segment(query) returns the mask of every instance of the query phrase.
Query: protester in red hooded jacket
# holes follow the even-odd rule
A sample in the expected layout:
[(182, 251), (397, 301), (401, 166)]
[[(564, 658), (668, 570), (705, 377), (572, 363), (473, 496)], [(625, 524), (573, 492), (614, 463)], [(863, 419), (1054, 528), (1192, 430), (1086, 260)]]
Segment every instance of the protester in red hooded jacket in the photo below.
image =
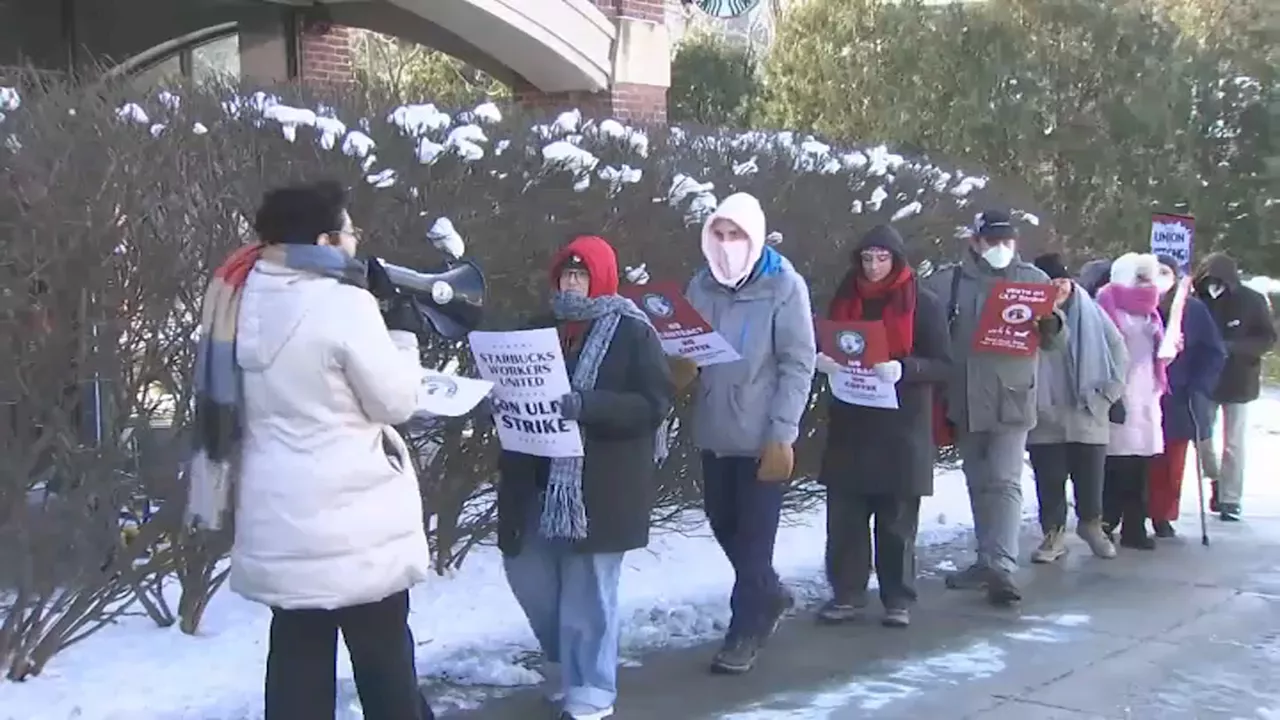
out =
[(563, 417), (580, 423), (585, 457), (548, 459), (509, 451), (501, 453), (498, 497), (500, 545), (508, 581), (542, 647), (548, 670), (548, 698), (563, 705), (562, 720), (594, 720), (612, 715), (616, 696), (619, 634), (618, 585), (624, 553), (647, 546), (650, 512), (656, 495), (655, 458), (662, 444), (657, 430), (669, 412), (674, 390), (668, 363), (656, 333), (646, 315), (629, 300), (618, 295), (618, 271), (614, 249), (600, 237), (584, 236), (575, 239), (553, 257), (551, 315), (533, 323), (534, 327), (556, 326), (562, 340), (572, 391), (558, 401)]

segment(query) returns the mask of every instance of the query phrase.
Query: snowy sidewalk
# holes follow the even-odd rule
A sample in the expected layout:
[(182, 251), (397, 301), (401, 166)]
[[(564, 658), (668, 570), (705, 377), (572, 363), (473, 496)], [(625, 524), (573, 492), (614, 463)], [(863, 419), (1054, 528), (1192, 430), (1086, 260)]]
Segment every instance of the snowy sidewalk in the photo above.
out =
[[(223, 591), (211, 603), (200, 638), (187, 637), (175, 629), (158, 629), (144, 619), (132, 619), (97, 634), (54, 660), (43, 676), (23, 684), (0, 683), (0, 718), (7, 720), (241, 720), (259, 718), (269, 612)], [(414, 590), (412, 624), (419, 643), (418, 662), (423, 673), (459, 685), (514, 686), (537, 683), (541, 677), (522, 663), (537, 648), (520, 611), (506, 585), (496, 549), (487, 548), (470, 556), (463, 569), (450, 577), (431, 581)], [(632, 657), (650, 649), (692, 646), (719, 637), (727, 620), (727, 596), (733, 573), (703, 525), (690, 535), (656, 535), (648, 550), (629, 554), (622, 584), (622, 601), (629, 618), (624, 627), (624, 653)], [(778, 570), (809, 600), (821, 595), (824, 527), (820, 511), (795, 520), (780, 533), (776, 557)], [(922, 505), (920, 544), (940, 544), (962, 538), (972, 523), (966, 492), (958, 471), (939, 476), (935, 494)], [(1272, 395), (1253, 406), (1249, 477), (1260, 478), (1280, 461), (1275, 433), (1280, 433), (1280, 398)], [(1268, 501), (1280, 512), (1280, 499), (1254, 498), (1271, 489), (1253, 479), (1245, 507), (1247, 515)], [(1028, 514), (1034, 513), (1035, 495), (1029, 472), (1024, 480), (1024, 506)], [(1195, 476), (1189, 473), (1183, 509), (1195, 508)], [(350, 669), (344, 658), (340, 673), (348, 680), (342, 694), (350, 696)], [(339, 715), (344, 720), (360, 717), (353, 708), (344, 708)]]

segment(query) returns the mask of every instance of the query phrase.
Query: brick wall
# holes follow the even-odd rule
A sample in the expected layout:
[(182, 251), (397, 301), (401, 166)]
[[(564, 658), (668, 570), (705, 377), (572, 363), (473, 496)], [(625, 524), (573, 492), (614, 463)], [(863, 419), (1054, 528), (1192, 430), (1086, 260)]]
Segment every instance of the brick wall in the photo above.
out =
[(533, 110), (554, 113), (572, 109), (579, 109), (584, 116), (600, 119), (612, 117), (639, 125), (665, 125), (667, 121), (667, 89), (662, 87), (622, 83), (607, 91), (595, 93), (581, 92), (545, 93), (528, 85), (514, 89), (513, 95), (520, 105)]
[(300, 24), (298, 39), (299, 77), (306, 82), (331, 83), (348, 83), (354, 80), (354, 55), (352, 47), (352, 33), (350, 28), (303, 20)]
[(623, 17), (632, 18), (653, 22), (665, 22), (666, 16), (666, 0), (592, 0), (592, 2), (611, 18)]

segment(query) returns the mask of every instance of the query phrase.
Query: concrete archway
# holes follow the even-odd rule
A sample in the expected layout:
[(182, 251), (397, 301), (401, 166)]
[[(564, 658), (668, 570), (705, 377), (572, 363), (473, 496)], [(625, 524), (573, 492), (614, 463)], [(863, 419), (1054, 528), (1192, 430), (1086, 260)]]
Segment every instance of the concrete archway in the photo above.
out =
[(241, 67), (247, 74), (274, 79), (310, 78), (298, 68), (306, 50), (306, 27), (331, 25), (368, 29), (433, 47), (462, 59), (515, 87), (521, 99), (536, 104), (571, 103), (620, 115), (644, 115), (651, 119), (665, 119), (665, 91), (669, 83), (670, 59), (663, 0), (341, 0), (322, 0), (303, 9), (290, 0), (262, 0), (248, 5), (242, 0), (68, 0), (57, 4), (46, 0), (8, 0), (0, 3), (0, 65), (30, 62), (44, 69), (81, 69), (97, 63), (126, 73), (145, 68), (175, 52), (196, 46), (234, 27), (240, 36)]

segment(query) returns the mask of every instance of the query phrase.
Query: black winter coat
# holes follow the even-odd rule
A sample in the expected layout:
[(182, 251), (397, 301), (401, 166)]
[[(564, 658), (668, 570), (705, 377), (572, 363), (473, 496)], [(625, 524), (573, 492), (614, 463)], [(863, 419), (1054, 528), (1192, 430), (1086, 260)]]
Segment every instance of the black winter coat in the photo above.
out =
[[(667, 361), (655, 331), (642, 321), (623, 316), (600, 365), (595, 390), (583, 392), (580, 419), (585, 448), (583, 486), (589, 536), (574, 545), (582, 553), (613, 553), (642, 548), (648, 544), (650, 515), (656, 495), (655, 432), (670, 410), (674, 389)], [(499, 460), (498, 513), (499, 548), (509, 557), (520, 553), (531, 514), (540, 512), (542, 492), (547, 485), (550, 459), (503, 450)], [(576, 354), (565, 358), (572, 376), (577, 359)], [(533, 327), (546, 327), (552, 323), (543, 321)]]
[[(1227, 357), (1212, 398), (1218, 403), (1246, 403), (1258, 399), (1261, 391), (1261, 365), (1263, 356), (1275, 345), (1277, 337), (1266, 298), (1240, 282), (1234, 262), (1222, 255), (1206, 257), (1205, 268), (1197, 279), (1197, 295), (1210, 311), (1226, 345)], [(1227, 290), (1216, 299), (1210, 296), (1206, 289), (1207, 281), (1211, 278), (1217, 279)]]
[[(830, 397), (828, 403), (827, 439), (822, 459), (820, 481), (827, 486), (836, 486), (867, 494), (888, 494), (907, 497), (932, 495), (937, 451), (933, 436), (933, 400), (935, 387), (946, 381), (950, 366), (950, 344), (944, 307), (938, 297), (918, 284), (917, 303), (914, 319), (914, 347), (910, 356), (900, 359), (904, 373), (896, 387), (900, 407), (895, 410), (851, 405)], [(866, 320), (880, 320), (884, 303), (863, 301), (863, 313)]]

